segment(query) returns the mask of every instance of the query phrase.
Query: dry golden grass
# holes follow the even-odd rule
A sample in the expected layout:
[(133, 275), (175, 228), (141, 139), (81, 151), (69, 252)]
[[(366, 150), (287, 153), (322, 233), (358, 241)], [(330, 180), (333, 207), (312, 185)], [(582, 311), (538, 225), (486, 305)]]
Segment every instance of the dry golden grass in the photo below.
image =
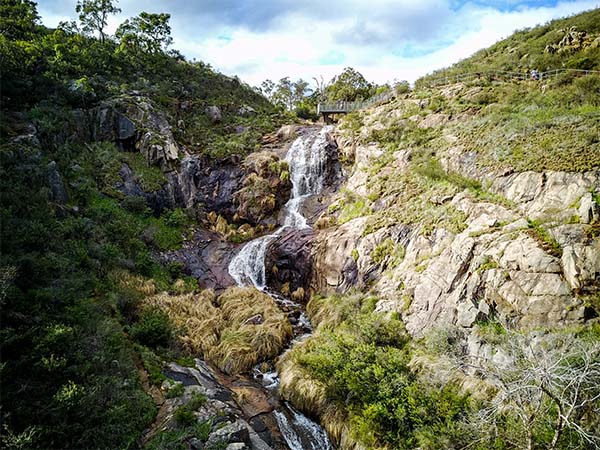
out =
[(134, 275), (127, 271), (121, 270), (115, 271), (111, 274), (111, 279), (122, 288), (130, 289), (146, 296), (154, 295), (156, 292), (156, 287), (153, 280), (138, 275)]
[(210, 290), (203, 291), (198, 294), (172, 295), (161, 293), (147, 298), (143, 301), (144, 307), (164, 310), (179, 332), (179, 339), (184, 348), (193, 353), (201, 353), (226, 373), (233, 374), (247, 371), (258, 362), (274, 357), (281, 351), (292, 336), (292, 328), (286, 316), (269, 296), (252, 288), (231, 287), (218, 297)]
[[(288, 352), (281, 357), (277, 363), (277, 368), (280, 380), (279, 392), (282, 397), (288, 400), (295, 406), (304, 411), (310, 411), (314, 414), (320, 416), (325, 412), (327, 405), (327, 400), (324, 385), (307, 375), (306, 371), (297, 363), (293, 357), (291, 352)], [(294, 348), (304, 345), (303, 343), (297, 343)]]

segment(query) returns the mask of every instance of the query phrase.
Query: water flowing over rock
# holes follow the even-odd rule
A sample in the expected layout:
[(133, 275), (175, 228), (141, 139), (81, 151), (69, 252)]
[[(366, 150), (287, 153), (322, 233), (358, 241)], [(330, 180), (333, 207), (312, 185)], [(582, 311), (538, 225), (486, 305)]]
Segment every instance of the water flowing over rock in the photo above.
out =
[(248, 286), (252, 285), (260, 290), (264, 290), (266, 286), (265, 266), (264, 262), (265, 258), (266, 249), (269, 244), (276, 236), (274, 234), (261, 237), (252, 241), (244, 246), (240, 252), (233, 258), (229, 266), (229, 272), (238, 285), (243, 286)]
[(262, 291), (266, 287), (265, 256), (270, 244), (285, 233), (291, 233), (295, 230), (302, 230), (310, 227), (302, 211), (303, 202), (310, 197), (319, 194), (329, 183), (338, 181), (340, 176), (336, 171), (339, 167), (335, 143), (330, 134), (331, 128), (326, 127), (318, 131), (313, 129), (296, 139), (290, 148), (286, 160), (289, 165), (290, 177), (292, 184), (292, 196), (285, 206), (283, 213), (283, 227), (274, 233), (254, 240), (243, 247), (230, 263), (229, 272), (239, 285), (253, 285)]
[[(267, 249), (271, 249), (270, 265), (290, 279), (287, 283), (293, 282), (295, 286), (306, 283), (298, 279), (307, 275), (311, 270), (299, 266), (292, 270), (294, 258), (301, 255), (309, 262), (309, 244), (312, 233), (306, 219), (301, 213), (304, 200), (321, 192), (324, 188), (326, 181), (338, 178), (338, 174), (332, 175), (329, 171), (328, 156), (336, 146), (329, 135), (330, 127), (319, 130), (312, 130), (294, 141), (287, 156), (292, 184), (292, 196), (284, 208), (283, 226), (273, 234), (258, 238), (245, 245), (229, 264), (229, 271), (233, 279), (241, 286), (252, 285), (262, 291), (268, 289), (265, 264)], [(293, 408), (287, 407), (274, 411), (273, 414), (288, 445), (292, 450), (327, 450), (332, 448), (326, 433), (320, 426)], [(301, 287), (291, 296), (296, 300), (304, 297), (304, 291)], [(291, 304), (289, 300), (275, 296), (284, 305)], [(299, 232), (307, 239), (295, 239)], [(268, 382), (271, 387), (277, 386), (277, 382)], [(278, 245), (270, 247), (276, 240)], [(270, 378), (277, 379), (277, 374)]]
[[(324, 430), (313, 422), (297, 411), (289, 405), (287, 405), (288, 411), (275, 411), (274, 414), (284, 437), (291, 450), (334, 450)], [(296, 430), (301, 429), (310, 430), (310, 440), (306, 435), (298, 434)]]

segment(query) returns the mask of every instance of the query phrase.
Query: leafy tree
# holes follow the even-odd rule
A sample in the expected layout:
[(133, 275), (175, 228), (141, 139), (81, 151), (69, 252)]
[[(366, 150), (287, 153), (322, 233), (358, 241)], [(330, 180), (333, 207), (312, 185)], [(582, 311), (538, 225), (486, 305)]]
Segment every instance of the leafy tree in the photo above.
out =
[(275, 88), (275, 84), (272, 80), (268, 79), (264, 81), (261, 84), (259, 89), (261, 93), (263, 93), (266, 97), (270, 99), (273, 92)]
[(127, 20), (119, 26), (116, 32), (116, 36), (121, 42), (121, 46), (125, 48), (133, 48), (155, 54), (161, 53), (172, 43), (171, 30), (169, 23), (170, 18), (170, 14), (164, 13), (157, 14), (142, 12), (138, 16)]
[(294, 95), (293, 90), (293, 86), (291, 81), (289, 77), (285, 77), (280, 79), (274, 90), (272, 95), (271, 100), (274, 104), (282, 106), (287, 109), (291, 110), (293, 106)]
[(33, 1), (27, 0), (0, 0), (0, 34), (9, 40), (25, 40), (30, 38), (35, 32), (37, 28), (39, 19), (37, 12), (36, 5)]
[(400, 81), (398, 81), (394, 83), (393, 88), (396, 95), (399, 95), (404, 94), (410, 92), (410, 85), (408, 81), (404, 80)]
[(98, 31), (101, 42), (105, 41), (104, 27), (106, 28), (108, 16), (120, 13), (122, 11), (117, 7), (115, 5), (118, 0), (91, 0), (79, 0), (76, 7), (76, 10), (79, 14), (79, 19), (82, 25), (82, 30), (87, 33), (91, 33)]
[(289, 77), (283, 77), (276, 85), (273, 81), (266, 79), (261, 85), (261, 92), (274, 104), (281, 106), (290, 111), (296, 109), (302, 104), (303, 109), (310, 108), (307, 98), (311, 91), (309, 87), (309, 83), (303, 79), (299, 79), (294, 82), (291, 81)]
[(372, 83), (368, 82), (361, 73), (350, 67), (346, 67), (341, 74), (333, 78), (330, 83), (324, 90), (329, 101), (354, 101), (360, 98), (365, 99), (370, 97), (375, 94), (376, 86)]

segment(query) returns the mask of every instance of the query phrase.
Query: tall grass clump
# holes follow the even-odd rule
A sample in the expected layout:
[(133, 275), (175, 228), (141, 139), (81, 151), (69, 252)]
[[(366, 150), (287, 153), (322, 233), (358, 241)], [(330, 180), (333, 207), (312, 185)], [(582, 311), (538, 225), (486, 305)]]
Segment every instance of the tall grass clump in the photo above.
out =
[(252, 288), (231, 287), (217, 297), (212, 290), (204, 290), (197, 294), (188, 294), (176, 296), (163, 293), (144, 299), (144, 306), (164, 311), (178, 331), (178, 339), (184, 348), (193, 353), (200, 353), (229, 375), (245, 372), (259, 362), (273, 357), (280, 353), (292, 335), (291, 326), (286, 316), (269, 296)]

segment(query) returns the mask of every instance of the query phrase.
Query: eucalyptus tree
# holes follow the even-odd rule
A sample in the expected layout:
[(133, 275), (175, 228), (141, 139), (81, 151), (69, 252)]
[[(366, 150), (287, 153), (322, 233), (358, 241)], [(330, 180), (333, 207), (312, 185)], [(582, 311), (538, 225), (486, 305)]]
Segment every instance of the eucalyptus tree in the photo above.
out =
[(120, 13), (121, 9), (116, 6), (117, 0), (79, 0), (76, 6), (76, 12), (79, 13), (79, 17), (82, 27), (82, 31), (89, 33), (98, 32), (101, 42), (105, 42), (105, 35), (104, 30), (107, 25), (108, 16)]

